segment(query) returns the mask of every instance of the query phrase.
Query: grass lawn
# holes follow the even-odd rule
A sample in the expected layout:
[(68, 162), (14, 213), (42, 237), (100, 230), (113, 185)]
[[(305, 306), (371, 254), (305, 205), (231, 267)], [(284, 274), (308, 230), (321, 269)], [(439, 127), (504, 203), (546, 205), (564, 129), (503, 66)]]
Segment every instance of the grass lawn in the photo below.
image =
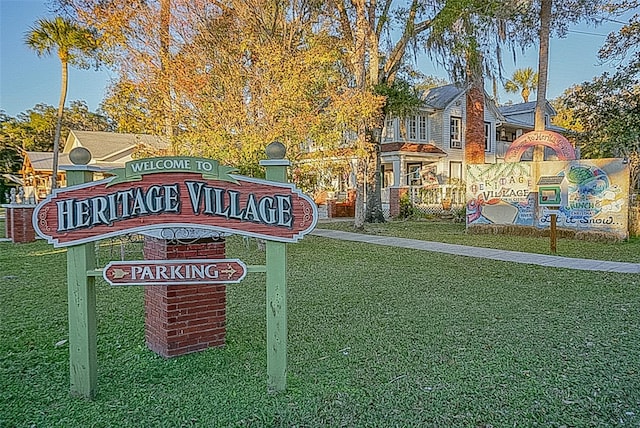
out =
[[(420, 240), (440, 242), (489, 248), (546, 254), (550, 254), (550, 241), (548, 237), (533, 237), (498, 235), (476, 235), (466, 234), (465, 224), (455, 223), (447, 221), (426, 221), (394, 221), (381, 224), (366, 224), (363, 233), (416, 239)], [(640, 263), (640, 237), (631, 237), (627, 241), (619, 243), (601, 243), (559, 238), (557, 242), (557, 256), (582, 258)], [(352, 221), (330, 221), (318, 223), (318, 228), (333, 229), (348, 231), (354, 231)]]
[[(111, 288), (100, 280), (97, 284), (99, 393), (93, 402), (69, 397), (66, 305), (65, 252), (39, 241), (31, 244), (0, 243), (0, 427), (191, 427), (388, 427), (557, 427), (640, 426), (640, 278), (636, 275), (563, 270), (329, 240), (311, 236), (289, 247), (289, 367), (287, 392), (272, 395), (266, 394), (265, 284), (263, 274), (250, 274), (242, 283), (228, 286), (227, 347), (165, 360), (145, 348), (142, 287)], [(228, 257), (239, 257), (248, 264), (260, 263), (265, 255), (234, 237), (228, 241)], [(495, 245), (496, 237), (470, 237)], [(599, 256), (599, 250), (584, 250), (584, 257)]]

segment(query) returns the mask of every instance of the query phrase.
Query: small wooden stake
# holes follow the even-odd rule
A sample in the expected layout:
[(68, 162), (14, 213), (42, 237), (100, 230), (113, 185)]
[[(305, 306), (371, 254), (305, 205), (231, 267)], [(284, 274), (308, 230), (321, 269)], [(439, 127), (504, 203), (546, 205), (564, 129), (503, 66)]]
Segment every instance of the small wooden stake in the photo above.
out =
[(551, 214), (550, 217), (550, 250), (552, 254), (556, 254), (557, 234), (556, 232), (557, 214)]

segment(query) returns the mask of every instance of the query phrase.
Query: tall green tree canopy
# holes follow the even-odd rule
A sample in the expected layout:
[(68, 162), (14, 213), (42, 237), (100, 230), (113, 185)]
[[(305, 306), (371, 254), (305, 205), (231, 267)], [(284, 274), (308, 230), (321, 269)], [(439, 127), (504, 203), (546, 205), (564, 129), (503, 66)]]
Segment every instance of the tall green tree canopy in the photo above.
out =
[[(577, 136), (582, 155), (588, 158), (613, 157), (625, 157), (631, 164), (631, 186), (637, 189), (640, 185), (640, 44), (640, 16), (636, 14), (617, 32), (610, 34), (600, 52), (601, 60), (614, 61), (620, 68), (614, 73), (604, 73), (588, 82), (577, 85), (563, 94), (562, 101), (565, 107), (571, 110), (574, 118), (574, 123), (582, 127)], [(640, 2), (634, 0), (635, 7), (640, 6)]]
[[(15, 118), (3, 114), (0, 121), (0, 143), (2, 147), (12, 150), (19, 156), (22, 150), (29, 151), (51, 151), (54, 143), (57, 120), (57, 108), (44, 104), (38, 104), (32, 108), (19, 114)], [(112, 127), (107, 117), (99, 113), (90, 112), (84, 101), (74, 101), (65, 109), (61, 131), (61, 140), (64, 141), (68, 135), (70, 130), (103, 131), (111, 131)]]

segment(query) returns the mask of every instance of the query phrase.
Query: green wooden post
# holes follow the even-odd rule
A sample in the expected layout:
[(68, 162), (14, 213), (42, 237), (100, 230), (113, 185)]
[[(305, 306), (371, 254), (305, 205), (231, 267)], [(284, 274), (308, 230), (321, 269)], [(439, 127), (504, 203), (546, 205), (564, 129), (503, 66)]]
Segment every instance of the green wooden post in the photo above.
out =
[[(69, 247), (67, 251), (68, 310), (69, 328), (70, 391), (72, 395), (90, 398), (95, 397), (97, 386), (97, 345), (95, 281), (93, 276), (88, 276), (88, 271), (94, 271), (96, 266), (94, 246), (93, 242)], [(77, 166), (67, 169), (67, 179), (68, 185), (76, 185), (92, 181), (93, 173), (85, 166)]]
[[(287, 294), (286, 265), (287, 249), (285, 243), (270, 241), (266, 241), (266, 299), (267, 343), (267, 385), (270, 392), (286, 391), (287, 353)], [(266, 168), (266, 180), (278, 182), (287, 182), (287, 168), (291, 163), (283, 158), (285, 153), (284, 147), (281, 143), (273, 142), (267, 148), (267, 156), (271, 159), (262, 161), (259, 163)]]

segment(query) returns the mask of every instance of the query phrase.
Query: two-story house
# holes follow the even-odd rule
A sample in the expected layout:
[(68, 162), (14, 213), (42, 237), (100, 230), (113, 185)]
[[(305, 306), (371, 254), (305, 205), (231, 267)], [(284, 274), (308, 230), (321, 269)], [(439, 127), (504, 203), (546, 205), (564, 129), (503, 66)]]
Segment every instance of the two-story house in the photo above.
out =
[[(466, 97), (464, 89), (453, 85), (448, 85), (430, 89), (422, 94), (423, 105), (416, 114), (405, 118), (387, 117), (382, 135), (381, 156), (383, 168), (383, 199), (388, 201), (389, 188), (410, 186), (413, 191), (412, 200), (433, 204), (440, 204), (442, 200), (451, 199), (454, 204), (464, 204), (465, 134)], [(485, 128), (485, 162), (494, 163), (498, 161), (496, 142), (496, 137), (499, 124), (503, 123), (504, 119), (495, 105), (485, 92), (484, 124)]]
[[(465, 171), (466, 94), (464, 88), (452, 84), (430, 89), (420, 95), (423, 103), (416, 113), (408, 117), (387, 117), (381, 135), (382, 195), (384, 210), (392, 213), (397, 212), (388, 205), (397, 202), (391, 195), (399, 189), (408, 189), (412, 202), (432, 213), (437, 213), (450, 203), (454, 206), (462, 207), (466, 204)], [(519, 136), (534, 129), (535, 102), (498, 107), (487, 93), (484, 93), (485, 163), (503, 163), (509, 145)], [(339, 173), (325, 168), (319, 180), (320, 188), (334, 190), (345, 199), (349, 190), (355, 188), (355, 169), (350, 151), (345, 148), (343, 153), (335, 159), (337, 165), (343, 165)], [(551, 118), (557, 113), (547, 101), (546, 108), (547, 129), (562, 133), (562, 128), (551, 125)], [(531, 160), (531, 153), (526, 153), (522, 160)], [(545, 159), (553, 160), (553, 153), (547, 153)], [(312, 147), (304, 147), (305, 151), (312, 152)]]

